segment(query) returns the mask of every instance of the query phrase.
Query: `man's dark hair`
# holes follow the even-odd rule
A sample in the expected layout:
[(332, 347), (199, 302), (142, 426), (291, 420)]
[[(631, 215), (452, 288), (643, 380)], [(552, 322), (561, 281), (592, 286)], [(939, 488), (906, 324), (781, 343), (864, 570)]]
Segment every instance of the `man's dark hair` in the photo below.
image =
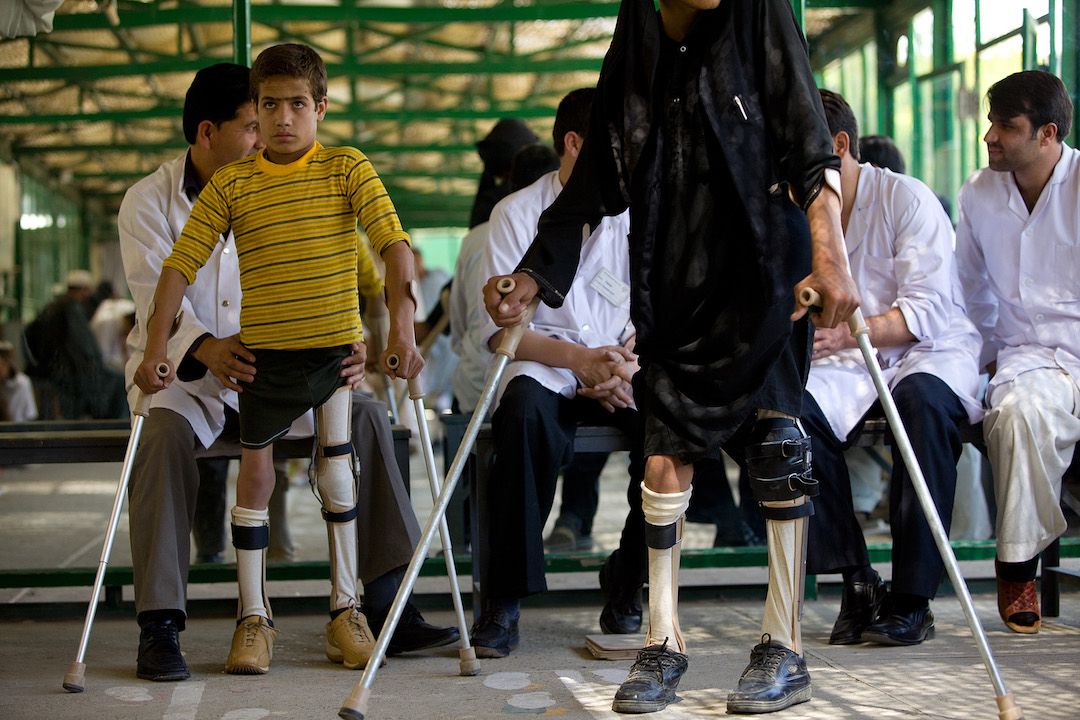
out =
[(993, 84), (987, 93), (991, 115), (1003, 120), (1009, 120), (1019, 115), (1025, 115), (1032, 124), (1033, 133), (1048, 123), (1054, 123), (1057, 127), (1057, 142), (1061, 142), (1070, 132), (1073, 114), (1073, 105), (1064, 83), (1053, 74), (1039, 70), (1030, 70), (1015, 73)]
[(260, 84), (269, 78), (277, 76), (285, 76), (307, 80), (313, 99), (317, 103), (327, 96), (327, 71), (321, 56), (309, 46), (296, 43), (287, 43), (269, 47), (260, 53), (252, 66), (250, 80), (250, 96), (252, 100), (258, 100)]
[(220, 63), (199, 70), (185, 96), (182, 120), (183, 132), (188, 145), (195, 144), (199, 125), (203, 121), (211, 121), (215, 126), (233, 119), (237, 116), (239, 108), (250, 101), (249, 88), (249, 69), (241, 65), (230, 63)]
[(877, 167), (889, 169), (899, 174), (906, 174), (906, 164), (902, 153), (891, 137), (883, 135), (871, 135), (860, 138), (859, 145), (860, 160)]
[(849, 141), (849, 154), (856, 160), (860, 160), (860, 150), (857, 121), (851, 108), (844, 98), (839, 94), (828, 90), (819, 90), (831, 136), (835, 136), (842, 131), (848, 135)]
[(569, 132), (575, 132), (584, 139), (588, 126), (592, 103), (595, 93), (595, 88), (590, 87), (574, 90), (567, 94), (560, 102), (557, 108), (553, 130), (554, 149), (560, 158), (564, 153), (564, 137)]
[(510, 191), (514, 192), (530, 185), (547, 173), (559, 169), (560, 165), (559, 158), (552, 148), (542, 144), (533, 144), (523, 148), (516, 153), (512, 162), (509, 181)]

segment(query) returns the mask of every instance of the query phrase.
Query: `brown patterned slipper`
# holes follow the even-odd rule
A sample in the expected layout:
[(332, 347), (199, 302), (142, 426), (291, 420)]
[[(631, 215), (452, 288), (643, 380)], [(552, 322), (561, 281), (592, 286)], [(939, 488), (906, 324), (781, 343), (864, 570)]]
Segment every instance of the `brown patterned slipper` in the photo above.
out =
[(1038, 632), (1041, 625), (1041, 618), (1039, 604), (1034, 580), (1025, 582), (1016, 582), (1004, 580), (999, 577), (997, 581), (997, 594), (999, 614), (1005, 625), (1018, 634), (1034, 634)]

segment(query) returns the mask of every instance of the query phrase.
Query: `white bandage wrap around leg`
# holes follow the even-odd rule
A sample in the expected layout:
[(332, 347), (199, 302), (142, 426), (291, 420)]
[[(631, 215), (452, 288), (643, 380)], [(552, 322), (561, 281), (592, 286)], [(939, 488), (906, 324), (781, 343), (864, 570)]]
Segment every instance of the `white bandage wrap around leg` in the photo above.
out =
[[(348, 444), (351, 431), (351, 393), (349, 387), (341, 387), (317, 410), (318, 452), (316, 460), (316, 487), (326, 513), (351, 513), (356, 508), (356, 483), (353, 471), (353, 456), (352, 452), (325, 457), (324, 450)], [(358, 568), (358, 557), (356, 519), (342, 521), (327, 520), (332, 588), (330, 598), (331, 611), (356, 604), (356, 579)]]
[[(801, 655), (801, 620), (805, 573), (805, 554), (808, 517), (791, 520), (766, 519), (768, 553), (769, 583), (761, 632), (770, 635), (773, 640)], [(806, 496), (793, 500), (762, 503), (768, 507), (793, 507), (801, 505), (807, 501)]]
[[(246, 549), (236, 547), (238, 588), (239, 592), (238, 604), (239, 618), (255, 615), (271, 618), (269, 603), (265, 593), (265, 566), (266, 546), (259, 549)], [(259, 510), (235, 506), (231, 509), (231, 523), (238, 528), (263, 528), (268, 526), (269, 514), (267, 509)], [(234, 545), (236, 533), (234, 529)]]
[(666, 638), (675, 645), (678, 652), (685, 652), (685, 644), (678, 623), (678, 579), (682, 534), (682, 518), (689, 504), (691, 490), (674, 493), (657, 493), (649, 489), (642, 483), (642, 506), (647, 524), (660, 527), (676, 524), (675, 544), (666, 548), (648, 547), (649, 577), (649, 628), (646, 645), (661, 643)]

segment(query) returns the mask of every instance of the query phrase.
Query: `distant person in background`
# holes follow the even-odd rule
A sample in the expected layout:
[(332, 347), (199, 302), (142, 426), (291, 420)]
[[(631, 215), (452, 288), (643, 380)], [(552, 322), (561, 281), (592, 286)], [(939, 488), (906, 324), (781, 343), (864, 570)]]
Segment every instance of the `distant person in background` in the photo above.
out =
[[(428, 399), (428, 405), (439, 411), (451, 409), (451, 378), (458, 361), (457, 357), (452, 349), (449, 337), (443, 334), (436, 338), (432, 338), (429, 347), (425, 353), (425, 365), (422, 377), (423, 387)], [(412, 249), (419, 303), (417, 314), (431, 315), (441, 304), (441, 293), (451, 280), (450, 275), (443, 269), (436, 267), (429, 267), (425, 264), (421, 250), (415, 245)], [(426, 338), (427, 333), (423, 331), (416, 333), (418, 345), (421, 340), (421, 333)], [(429, 331), (431, 326), (424, 324), (425, 329)]]
[(862, 162), (867, 163), (876, 167), (891, 170), (899, 174), (906, 174), (906, 164), (902, 153), (891, 137), (883, 135), (869, 135), (859, 139), (859, 156)]
[(105, 365), (118, 373), (123, 373), (127, 358), (126, 338), (134, 326), (135, 316), (135, 304), (131, 299), (107, 297), (100, 302), (90, 319), (90, 327), (101, 351)]
[(514, 156), (521, 147), (539, 142), (539, 137), (522, 121), (515, 118), (504, 118), (499, 120), (490, 132), (475, 145), (484, 166), (470, 217), (469, 225), (470, 229), (486, 221), (496, 203), (510, 192), (508, 180)]
[(21, 372), (15, 364), (14, 347), (9, 341), (0, 341), (0, 421), (23, 422), (37, 420), (38, 412), (31, 382), (28, 376)]
[(67, 274), (65, 292), (47, 305), (25, 331), (27, 346), (31, 356), (28, 375), (51, 382), (56, 389), (61, 417), (71, 419), (87, 417), (98, 419), (126, 417), (128, 412), (122, 375), (106, 366), (97, 342), (91, 330), (89, 309), (93, 295), (91, 274), (84, 270), (74, 270)]

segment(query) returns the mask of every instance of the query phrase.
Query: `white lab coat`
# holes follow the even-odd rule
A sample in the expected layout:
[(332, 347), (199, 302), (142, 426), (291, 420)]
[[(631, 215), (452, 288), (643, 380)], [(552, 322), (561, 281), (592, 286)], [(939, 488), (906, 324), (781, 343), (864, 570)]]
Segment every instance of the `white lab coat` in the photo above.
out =
[(1069, 373), (1074, 383), (1080, 384), (1080, 152), (1063, 144), (1061, 157), (1030, 214), (1011, 174), (987, 169), (978, 170), (963, 187), (959, 196), (960, 221), (957, 232), (957, 258), (969, 314), (985, 340), (982, 363), (997, 359), (997, 369), (986, 392), (989, 399), (996, 387), (1027, 371), (1038, 368), (1057, 368)]
[(471, 412), (476, 406), (482, 392), (486, 372), (492, 356), (484, 338), (480, 337), (488, 328), (486, 323), (487, 315), (482, 296), (482, 289), (487, 278), (483, 276), (483, 260), (489, 238), (490, 223), (486, 221), (471, 229), (463, 239), (456, 262), (450, 302), (451, 349), (460, 358), (452, 377), (452, 389), (462, 412)]
[[(629, 314), (629, 215), (627, 211), (615, 217), (605, 217), (583, 244), (577, 276), (562, 306), (556, 310), (541, 303), (530, 328), (540, 334), (589, 347), (621, 345), (634, 333)], [(482, 263), (484, 279), (513, 272), (535, 237), (539, 217), (563, 189), (556, 171), (552, 171), (528, 186), (502, 199), (493, 209), (490, 219), (490, 237)], [(548, 389), (569, 398), (574, 396), (578, 386), (576, 378), (570, 370), (528, 361), (516, 361), (508, 365), (499, 388), (499, 395), (514, 376), (527, 375)], [(480, 336), (485, 344), (499, 329), (488, 317)]]
[[(118, 231), (126, 278), (136, 306), (136, 324), (128, 338), (129, 359), (126, 368), (129, 404), (134, 407), (138, 390), (133, 383), (134, 372), (142, 361), (145, 348), (147, 312), (152, 300), (164, 259), (168, 257), (190, 214), (193, 203), (183, 191), (186, 153), (161, 165), (155, 172), (133, 185), (126, 193), (118, 215)], [(231, 233), (223, 243), (218, 244), (207, 262), (197, 273), (195, 282), (187, 288), (181, 307), (183, 318), (167, 349), (169, 359), (178, 365), (194, 341), (207, 332), (220, 339), (239, 333), (241, 304), (239, 269), (234, 240)], [(203, 447), (209, 447), (223, 430), (225, 405), (237, 410), (237, 393), (225, 388), (209, 370), (202, 378), (191, 382), (175, 381), (167, 388), (151, 396), (151, 408), (164, 408), (174, 411), (187, 419)], [(290, 436), (310, 436), (314, 432), (311, 412), (294, 423)]]
[[(954, 260), (954, 233), (937, 197), (917, 179), (862, 164), (857, 191), (845, 238), (852, 275), (860, 293), (863, 315), (870, 317), (898, 307), (917, 342), (878, 350), (879, 365), (890, 388), (912, 373), (928, 373), (942, 379), (958, 397), (973, 423), (982, 419), (982, 406), (977, 400), (979, 381), (977, 365), (981, 338), (964, 312)], [(848, 349), (812, 363), (806, 388), (817, 401), (838, 438), (844, 440), (878, 397), (858, 349)]]

